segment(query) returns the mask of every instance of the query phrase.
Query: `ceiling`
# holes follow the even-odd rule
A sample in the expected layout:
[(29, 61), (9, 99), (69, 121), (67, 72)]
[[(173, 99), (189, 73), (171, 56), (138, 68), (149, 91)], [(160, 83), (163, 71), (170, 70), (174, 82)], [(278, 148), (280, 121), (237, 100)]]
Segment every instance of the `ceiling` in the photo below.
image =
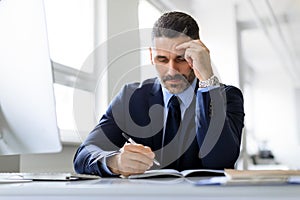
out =
[[(294, 81), (295, 85), (299, 85), (298, 77), (300, 74), (300, 64), (299, 60), (300, 54), (300, 38), (299, 34), (300, 30), (300, 7), (299, 0), (247, 0), (239, 1), (240, 8), (244, 7), (240, 13), (240, 19), (244, 21), (252, 21), (257, 26), (254, 28), (245, 29), (242, 34), (243, 40), (243, 47), (244, 54), (247, 64), (253, 67), (255, 71), (259, 73), (286, 72), (290, 78)], [(244, 9), (248, 7), (248, 12)]]

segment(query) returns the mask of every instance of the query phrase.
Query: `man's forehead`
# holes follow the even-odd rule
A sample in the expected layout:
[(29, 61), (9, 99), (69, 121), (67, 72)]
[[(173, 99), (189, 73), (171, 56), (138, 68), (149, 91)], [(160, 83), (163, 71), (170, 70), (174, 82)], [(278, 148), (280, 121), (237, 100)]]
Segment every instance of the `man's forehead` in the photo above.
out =
[(181, 44), (185, 42), (187, 42), (191, 40), (190, 38), (185, 36), (181, 36), (181, 37), (172, 38), (160, 37), (154, 38), (153, 45), (153, 50), (157, 52), (157, 53), (172, 52), (170, 53), (183, 54), (184, 52), (184, 50), (177, 50), (176, 47)]

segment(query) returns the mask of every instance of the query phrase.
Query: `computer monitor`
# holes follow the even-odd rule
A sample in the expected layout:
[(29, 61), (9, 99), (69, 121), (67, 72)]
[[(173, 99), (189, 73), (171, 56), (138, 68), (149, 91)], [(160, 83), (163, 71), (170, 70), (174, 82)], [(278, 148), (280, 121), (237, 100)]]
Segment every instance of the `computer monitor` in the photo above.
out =
[(43, 153), (58, 152), (62, 149), (61, 145), (57, 123), (53, 84), (53, 75), (49, 53), (43, 0), (0, 0), (0, 155), (13, 155)]

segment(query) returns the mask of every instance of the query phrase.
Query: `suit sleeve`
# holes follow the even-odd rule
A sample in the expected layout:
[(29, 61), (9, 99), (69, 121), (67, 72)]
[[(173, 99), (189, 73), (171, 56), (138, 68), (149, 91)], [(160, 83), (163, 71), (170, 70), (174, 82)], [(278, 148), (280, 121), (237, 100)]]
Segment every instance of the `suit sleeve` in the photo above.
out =
[(75, 154), (73, 164), (74, 164), (74, 168), (77, 173), (86, 174), (91, 174), (98, 175), (102, 177), (115, 176), (108, 168), (106, 164), (106, 159), (110, 156), (115, 155), (121, 147), (125, 142), (122, 137), (120, 137), (122, 131), (118, 127), (114, 122), (113, 118), (111, 118), (111, 109), (109, 108), (107, 112), (101, 119), (99, 123), (80, 146)]
[(98, 175), (104, 177), (111, 176), (115, 176), (108, 168), (106, 165), (106, 158), (115, 154), (116, 154), (126, 141), (121, 135), (122, 131), (120, 127), (121, 124), (117, 124), (114, 118), (112, 109), (119, 109), (118, 112), (121, 116), (122, 110), (122, 100), (124, 91), (124, 88), (114, 100), (113, 100), (105, 114), (103, 115), (98, 124), (91, 132), (85, 140), (80, 146), (75, 154), (73, 162), (74, 168), (77, 173), (88, 174), (93, 174)]
[(197, 126), (197, 141), (200, 149), (199, 154), (204, 168), (222, 169), (227, 168), (234, 168), (234, 165), (240, 153), (240, 148), (242, 131), (244, 124), (244, 118), (243, 97), (241, 92), (238, 88), (231, 86), (223, 86), (225, 85), (219, 87), (210, 89), (197, 90), (196, 120)]

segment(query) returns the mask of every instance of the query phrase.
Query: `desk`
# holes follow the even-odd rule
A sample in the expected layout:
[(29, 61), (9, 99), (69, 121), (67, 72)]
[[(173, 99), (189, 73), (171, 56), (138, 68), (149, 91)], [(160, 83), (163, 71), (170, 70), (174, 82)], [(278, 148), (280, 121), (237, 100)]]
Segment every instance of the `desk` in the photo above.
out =
[(159, 199), (186, 199), (226, 199), (230, 200), (237, 199), (261, 199), (265, 200), (272, 199), (299, 199), (300, 195), (300, 185), (292, 185), (256, 186), (195, 186), (183, 180), (175, 184), (173, 181), (166, 180), (168, 181), (158, 183), (156, 180), (145, 181), (147, 180), (134, 180), (110, 178), (104, 178), (96, 180), (77, 181), (69, 182), (50, 182), (46, 181), (22, 183), (4, 184), (0, 184), (0, 200), (14, 200), (18, 199), (27, 200), (84, 200), (88, 199), (107, 200), (120, 199), (124, 200), (129, 199), (131, 200), (136, 199), (142, 200)]

